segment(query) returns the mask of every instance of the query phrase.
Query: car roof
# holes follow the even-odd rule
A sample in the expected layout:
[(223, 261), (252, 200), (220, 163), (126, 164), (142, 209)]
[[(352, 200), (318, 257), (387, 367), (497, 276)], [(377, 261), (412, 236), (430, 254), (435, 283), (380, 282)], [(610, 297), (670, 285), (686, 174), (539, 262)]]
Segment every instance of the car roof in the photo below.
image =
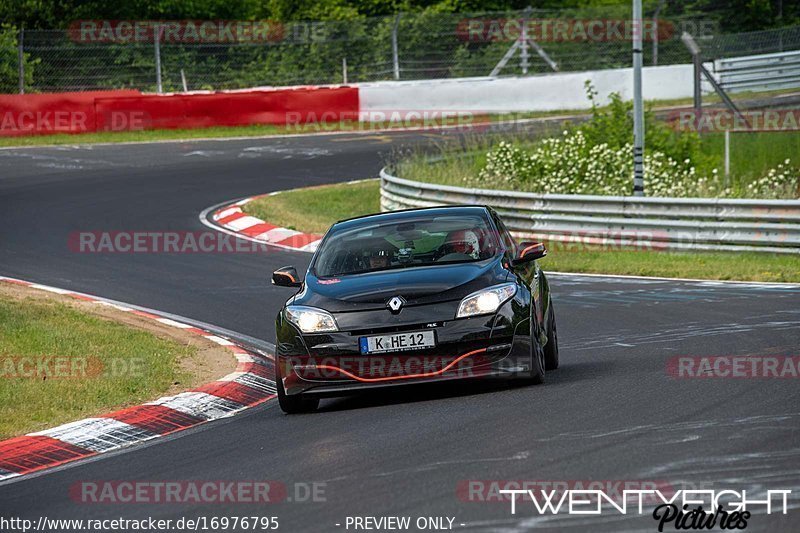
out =
[(440, 216), (478, 215), (488, 218), (488, 214), (487, 207), (482, 205), (456, 205), (454, 206), (442, 206), (410, 209), (365, 215), (342, 220), (334, 224), (338, 230), (352, 227), (356, 227), (366, 223), (398, 221), (406, 219), (418, 218), (421, 214), (432, 218)]

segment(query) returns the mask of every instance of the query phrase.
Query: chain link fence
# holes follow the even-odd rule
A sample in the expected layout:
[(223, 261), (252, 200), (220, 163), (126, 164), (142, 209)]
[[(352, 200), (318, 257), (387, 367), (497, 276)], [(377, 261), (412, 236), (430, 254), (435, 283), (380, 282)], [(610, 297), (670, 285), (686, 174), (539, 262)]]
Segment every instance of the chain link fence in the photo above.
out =
[[(266, 86), (309, 85), (461, 77), (523, 75), (627, 67), (631, 62), (631, 22), (626, 9), (553, 11), (531, 10), (459, 14), (420, 13), (346, 21), (278, 23), (274, 22), (166, 21), (77, 21), (67, 30), (22, 31), (0, 38), (0, 92), (51, 92), (131, 88), (151, 92), (233, 89)], [(800, 48), (800, 31), (797, 27), (750, 34), (720, 36), (714, 16), (672, 18), (660, 16), (643, 21), (645, 65), (687, 63), (692, 59), (679, 37), (684, 30), (694, 35), (707, 50), (709, 58)]]
[(701, 48), (704, 59), (717, 59), (785, 52), (800, 50), (800, 25), (775, 29), (734, 34), (702, 36), (696, 39)]

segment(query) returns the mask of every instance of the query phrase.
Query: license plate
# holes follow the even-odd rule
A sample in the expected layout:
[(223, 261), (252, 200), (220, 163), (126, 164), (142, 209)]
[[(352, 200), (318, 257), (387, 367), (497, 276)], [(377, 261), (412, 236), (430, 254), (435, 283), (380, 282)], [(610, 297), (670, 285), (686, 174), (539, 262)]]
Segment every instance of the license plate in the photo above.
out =
[(417, 350), (435, 346), (435, 337), (433, 331), (422, 331), (420, 332), (413, 332), (364, 337), (359, 338), (360, 351), (362, 354), (375, 353), (380, 353), (394, 351)]

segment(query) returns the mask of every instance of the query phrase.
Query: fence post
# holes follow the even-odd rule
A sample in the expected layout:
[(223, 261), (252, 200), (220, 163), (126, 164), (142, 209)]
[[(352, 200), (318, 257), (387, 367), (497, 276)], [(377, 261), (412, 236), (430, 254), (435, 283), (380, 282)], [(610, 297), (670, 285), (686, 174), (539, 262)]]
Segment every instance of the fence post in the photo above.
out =
[(702, 60), (700, 54), (698, 53), (693, 55), (694, 82), (693, 101), (693, 106), (694, 106), (697, 119), (699, 122), (702, 111), (702, 85), (701, 72)]
[(19, 29), (18, 44), (18, 65), (19, 87), (19, 94), (24, 94), (24, 80), (25, 76), (24, 65), (24, 28)]
[(725, 185), (728, 186), (728, 181), (730, 174), (730, 129), (726, 129), (724, 133), (724, 167)]
[(652, 33), (653, 37), (652, 50), (652, 65), (657, 67), (658, 61), (658, 47), (659, 43), (658, 26), (658, 18), (662, 9), (663, 9), (666, 0), (660, 0), (660, 1), (653, 15), (653, 26)]
[(522, 22), (521, 37), (521, 54), (520, 56), (521, 60), (520, 65), (523, 76), (528, 74), (529, 60), (528, 45), (529, 47), (527, 29), (527, 23), (530, 17), (531, 7), (529, 6), (525, 8)]
[(343, 57), (342, 62), (342, 70), (343, 84), (347, 84), (348, 82), (347, 64), (347, 60), (346, 57)]
[(154, 49), (155, 57), (156, 79), (157, 93), (162, 93), (162, 86), (161, 63), (160, 44), (161, 24), (156, 23), (154, 27)]
[(694, 82), (693, 101), (695, 126), (699, 128), (699, 122), (701, 118), (702, 108), (701, 75), (702, 61), (700, 49), (693, 37), (687, 32), (683, 32), (681, 39), (684, 44), (692, 55), (694, 71)]
[(181, 78), (183, 90), (184, 92), (188, 92), (187, 80), (186, 79), (184, 69), (180, 69)]
[(653, 31), (652, 54), (652, 66), (657, 66), (658, 62), (658, 19), (653, 17)]
[(398, 47), (398, 31), (400, 18), (401, 14), (399, 12), (395, 18), (392, 30), (392, 47), (393, 61), (394, 79), (399, 81), (400, 77), (399, 54)]
[(643, 161), (645, 137), (642, 95), (642, 65), (643, 61), (642, 38), (643, 25), (641, 0), (633, 0), (633, 63), (634, 137), (633, 155), (634, 169), (633, 196), (644, 196), (644, 165)]

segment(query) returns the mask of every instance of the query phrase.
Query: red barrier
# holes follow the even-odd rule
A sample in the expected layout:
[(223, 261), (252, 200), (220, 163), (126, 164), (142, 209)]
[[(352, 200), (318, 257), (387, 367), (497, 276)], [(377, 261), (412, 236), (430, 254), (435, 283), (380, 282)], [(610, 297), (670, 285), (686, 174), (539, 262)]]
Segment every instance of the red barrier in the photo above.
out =
[(239, 126), (257, 124), (293, 124), (311, 121), (334, 121), (350, 119), (357, 119), (359, 106), (358, 89), (351, 87), (334, 88), (295, 89), (188, 95), (147, 95), (125, 98), (101, 98), (96, 101), (97, 131), (118, 131), (122, 129), (189, 129), (216, 126)]
[(122, 131), (160, 129), (189, 129), (216, 126), (238, 126), (256, 124), (294, 125), (311, 122), (327, 122), (345, 120), (357, 120), (359, 108), (358, 88), (353, 87), (301, 88), (206, 94), (143, 95), (137, 91), (123, 91), (21, 95), (0, 95), (0, 136), (103, 131)]
[(95, 99), (103, 97), (124, 97), (140, 95), (140, 91), (132, 90), (102, 91), (22, 95), (0, 95), (0, 136), (14, 136), (62, 133), (81, 133), (95, 131)]

